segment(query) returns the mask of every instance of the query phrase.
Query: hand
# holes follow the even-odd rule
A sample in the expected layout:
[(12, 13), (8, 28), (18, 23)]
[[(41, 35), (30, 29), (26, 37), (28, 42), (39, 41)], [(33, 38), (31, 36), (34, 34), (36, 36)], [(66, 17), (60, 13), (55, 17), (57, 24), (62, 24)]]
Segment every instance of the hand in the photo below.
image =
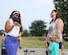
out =
[(20, 24), (17, 22), (13, 22), (14, 24), (15, 25), (20, 27), (21, 29), (21, 24)]
[(45, 45), (45, 48), (48, 48), (47, 42)]
[(21, 28), (22, 27), (21, 24), (20, 25), (17, 21), (17, 26), (19, 26)]
[(13, 23), (16, 27), (17, 23), (17, 22), (13, 22)]

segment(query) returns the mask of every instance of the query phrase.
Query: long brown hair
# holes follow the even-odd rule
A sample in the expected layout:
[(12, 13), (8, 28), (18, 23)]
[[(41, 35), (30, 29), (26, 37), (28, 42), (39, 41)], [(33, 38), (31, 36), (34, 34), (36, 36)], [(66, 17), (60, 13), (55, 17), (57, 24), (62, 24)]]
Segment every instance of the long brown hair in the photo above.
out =
[[(53, 10), (51, 11), (57, 12), (55, 20), (56, 22), (56, 19), (61, 18), (60, 14), (58, 10)], [(53, 19), (50, 21), (50, 25), (52, 23)]]
[[(21, 16), (19, 12), (19, 22), (21, 25), (22, 26), (21, 20)], [(10, 20), (12, 17), (13, 13), (17, 11), (18, 10), (16, 10), (12, 12), (9, 18)], [(20, 30), (20, 32), (23, 32), (23, 27), (21, 27)]]

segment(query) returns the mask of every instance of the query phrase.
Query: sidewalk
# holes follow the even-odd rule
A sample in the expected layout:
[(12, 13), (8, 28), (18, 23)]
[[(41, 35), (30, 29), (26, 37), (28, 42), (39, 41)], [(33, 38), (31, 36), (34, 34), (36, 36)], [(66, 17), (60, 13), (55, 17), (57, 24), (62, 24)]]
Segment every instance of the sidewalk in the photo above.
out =
[[(24, 48), (22, 49), (18, 49), (18, 53), (17, 51), (18, 55), (46, 55), (45, 52), (45, 48)], [(68, 55), (68, 49), (64, 49), (64, 55)], [(28, 52), (27, 54), (23, 51), (27, 49), (28, 51), (32, 50), (30, 51), (36, 51), (34, 52)], [(1, 48), (0, 50), (0, 55), (1, 55)]]
[[(24, 49), (19, 50), (21, 49), (18, 49), (18, 55), (45, 55), (45, 48), (22, 48)], [(33, 50), (36, 52), (28, 52), (27, 54), (23, 51), (25, 50), (28, 49), (28, 51)], [(64, 55), (68, 55), (68, 49), (64, 49)]]

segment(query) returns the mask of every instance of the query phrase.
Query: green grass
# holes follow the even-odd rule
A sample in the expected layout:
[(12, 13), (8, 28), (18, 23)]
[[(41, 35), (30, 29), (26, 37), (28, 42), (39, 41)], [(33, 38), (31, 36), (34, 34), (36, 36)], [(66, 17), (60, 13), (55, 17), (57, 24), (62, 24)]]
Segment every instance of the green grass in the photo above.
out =
[(44, 40), (42, 37), (23, 37), (23, 47), (34, 48), (43, 48), (44, 46), (45, 41)]
[(0, 49), (2, 45), (2, 36), (0, 36)]
[[(45, 48), (45, 41), (43, 37), (39, 37), (38, 35), (38, 37), (32, 36), (28, 37), (23, 37), (22, 40), (22, 46), (26, 48)], [(64, 48), (67, 49), (68, 49), (68, 44), (67, 40), (64, 44)], [(0, 35), (0, 48), (1, 46), (2, 40), (1, 42), (2, 37)]]
[[(45, 41), (43, 37), (23, 37), (23, 47), (34, 48), (45, 48)], [(65, 40), (64, 47), (66, 49), (68, 49), (68, 42), (66, 41)]]
[(67, 40), (64, 44), (64, 48), (67, 49), (68, 49), (68, 42)]

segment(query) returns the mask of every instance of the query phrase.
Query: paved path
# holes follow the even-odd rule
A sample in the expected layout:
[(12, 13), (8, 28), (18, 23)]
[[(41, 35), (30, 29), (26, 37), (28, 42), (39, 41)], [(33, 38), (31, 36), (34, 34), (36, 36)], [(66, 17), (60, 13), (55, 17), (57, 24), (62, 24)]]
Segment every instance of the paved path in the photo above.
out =
[[(23, 48), (24, 49), (19, 50), (21, 49), (18, 49), (18, 55), (47, 55), (45, 53), (45, 48)], [(28, 49), (30, 51), (31, 50), (35, 50), (35, 52), (31, 52), (29, 54), (29, 52), (26, 54), (25, 54), (24, 50), (25, 50)], [(66, 49), (65, 48), (64, 53), (63, 55), (68, 55), (68, 50)]]
[[(25, 48), (21, 49), (18, 49), (18, 53), (17, 51), (18, 55), (45, 55), (45, 48)], [(28, 49), (28, 51), (32, 50), (33, 51), (34, 50), (36, 52), (30, 52), (32, 53), (28, 52), (27, 54), (23, 51), (27, 49)], [(68, 50), (66, 48), (64, 51), (64, 55), (68, 55)], [(1, 55), (1, 48), (0, 50), (0, 55)]]

